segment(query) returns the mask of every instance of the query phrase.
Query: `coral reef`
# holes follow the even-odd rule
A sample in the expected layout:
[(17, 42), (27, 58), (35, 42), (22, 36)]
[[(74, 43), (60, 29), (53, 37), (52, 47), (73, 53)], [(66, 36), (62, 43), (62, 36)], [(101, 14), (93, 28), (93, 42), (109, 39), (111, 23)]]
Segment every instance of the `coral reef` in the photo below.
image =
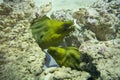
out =
[[(82, 42), (90, 40), (96, 40), (97, 39), (95, 33), (94, 33), (90, 30), (78, 28), (76, 28), (74, 32), (70, 33), (69, 36), (65, 37), (64, 42), (63, 40), (63, 44), (66, 44), (62, 46), (73, 46), (78, 48), (81, 44)], [(78, 27), (80, 27), (79, 25)]]
[(120, 6), (120, 1), (118, 0), (100, 0), (96, 2), (92, 5), (90, 6), (96, 9), (100, 12), (104, 10), (106, 12), (109, 14), (116, 16), (119, 20), (119, 21), (116, 26), (116, 38), (120, 38), (120, 9), (119, 4)]
[[(120, 66), (120, 57), (119, 59), (120, 53), (120, 44), (119, 46), (120, 42), (120, 39), (115, 39), (117, 40), (105, 41), (94, 41), (96, 40), (89, 41), (82, 43), (80, 47), (79, 46), (79, 50), (83, 55), (86, 54), (90, 56), (90, 57), (86, 57), (85, 60), (89, 60), (87, 59), (91, 57), (92, 58), (92, 63), (89, 64), (94, 64), (92, 65), (96, 66), (97, 70), (100, 72), (99, 79), (102, 80), (119, 80), (120, 74), (119, 68)], [(88, 69), (90, 67), (89, 65)], [(87, 67), (86, 68), (87, 70)]]
[(31, 23), (30, 23), (35, 17), (36, 19), (36, 15), (35, 15), (37, 11), (36, 10), (40, 8), (35, 9), (37, 8), (34, 5), (33, 1), (29, 0), (4, 0), (4, 2), (0, 4), (0, 80), (37, 80), (37, 76), (42, 72), (43, 62), (44, 64), (45, 55), (37, 44), (32, 36), (32, 34), (30, 28)]
[(98, 40), (102, 40), (102, 41), (106, 40), (110, 40), (116, 38), (116, 34), (117, 30), (116, 28), (119, 23), (119, 22), (118, 18), (111, 14), (109, 14), (103, 10), (98, 11), (97, 9), (93, 8), (80, 8), (79, 11), (75, 12), (73, 15), (73, 17), (77, 19), (77, 23), (82, 27), (92, 31), (93, 32), (94, 32)]
[[(50, 3), (46, 5), (41, 6), (40, 8), (36, 7), (36, 6), (32, 0), (3, 0), (3, 3), (0, 3), (0, 80), (120, 80), (120, 60), (119, 56), (120, 56), (120, 22), (120, 6), (119, 8), (120, 1), (118, 0), (99, 0), (92, 5), (88, 8), (81, 8), (77, 11), (69, 10), (59, 10), (52, 13), (50, 17), (55, 20), (59, 20), (62, 22), (70, 20), (70, 21), (74, 21), (76, 27), (74, 32), (71, 32), (68, 36), (64, 38), (63, 43), (61, 46), (66, 47), (71, 46), (79, 48), (79, 51), (82, 56), (82, 60), (79, 62), (79, 66), (80, 70), (78, 71), (71, 68), (67, 66), (66, 68), (65, 66), (59, 67), (53, 67), (42, 70), (45, 62), (45, 58), (47, 56), (36, 42), (36, 41), (33, 37), (31, 28), (30, 26), (38, 19), (44, 16), (47, 12), (51, 11), (52, 3)], [(48, 52), (52, 54), (53, 52), (48, 50)], [(53, 49), (53, 51), (57, 51), (57, 49)], [(51, 37), (52, 36), (48, 36), (47, 38)], [(71, 62), (74, 61), (73, 59)], [(58, 32), (60, 31), (59, 29)]]
[(116, 16), (117, 17), (119, 17), (120, 13), (119, 15), (120, 11), (120, 9), (119, 4), (120, 6), (120, 1), (118, 0), (100, 0), (96, 2), (92, 5), (90, 6), (99, 10), (104, 10), (110, 14), (112, 14)]
[(82, 80), (80, 79), (85, 80), (91, 79), (89, 78), (91, 77), (90, 74), (84, 71), (80, 72), (82, 71), (71, 70), (70, 68), (66, 68), (64, 67), (60, 68), (52, 67), (53, 68), (49, 68), (44, 71), (43, 72), (39, 78), (39, 80)]
[(65, 21), (70, 20), (74, 20), (72, 16), (71, 16), (73, 13), (73, 11), (68, 9), (69, 10), (66, 10), (62, 9), (64, 10), (59, 10), (52, 12), (53, 13), (49, 16), (52, 18), (58, 20)]

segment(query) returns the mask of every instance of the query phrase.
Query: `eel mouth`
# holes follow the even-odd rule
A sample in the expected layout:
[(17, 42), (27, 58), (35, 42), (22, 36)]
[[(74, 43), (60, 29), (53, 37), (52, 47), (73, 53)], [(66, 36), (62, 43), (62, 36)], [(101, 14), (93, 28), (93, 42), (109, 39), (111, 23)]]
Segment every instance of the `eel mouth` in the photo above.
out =
[(64, 25), (63, 23), (64, 31), (74, 31), (75, 30), (75, 26), (72, 24), (75, 24), (71, 21), (67, 21), (67, 23), (66, 21)]
[(57, 50), (53, 47), (49, 47), (51, 48), (48, 48), (47, 52), (51, 54), (51, 53), (55, 53), (56, 51)]

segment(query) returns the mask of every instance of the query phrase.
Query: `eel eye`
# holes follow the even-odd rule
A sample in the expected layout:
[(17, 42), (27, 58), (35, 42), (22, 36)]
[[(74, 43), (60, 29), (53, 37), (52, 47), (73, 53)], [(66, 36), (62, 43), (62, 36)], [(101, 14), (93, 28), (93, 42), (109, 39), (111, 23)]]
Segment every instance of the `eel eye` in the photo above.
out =
[(64, 27), (68, 27), (72, 25), (70, 24), (63, 24)]
[(41, 35), (40, 38), (43, 38), (44, 35)]
[(68, 30), (71, 25), (69, 24), (63, 24), (63, 27), (64, 31)]

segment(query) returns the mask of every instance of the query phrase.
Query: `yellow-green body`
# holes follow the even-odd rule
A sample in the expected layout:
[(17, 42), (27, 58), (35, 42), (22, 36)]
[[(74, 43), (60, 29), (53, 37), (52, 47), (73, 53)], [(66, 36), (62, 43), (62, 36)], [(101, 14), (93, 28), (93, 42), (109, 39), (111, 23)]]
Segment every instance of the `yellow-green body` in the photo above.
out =
[(31, 26), (33, 36), (36, 40), (39, 45), (42, 49), (45, 49), (51, 46), (58, 46), (62, 41), (64, 37), (72, 31), (74, 31), (73, 22), (71, 21), (60, 21), (49, 19), (49, 18), (45, 16), (35, 21)]
[(71, 67), (73, 69), (78, 69), (79, 71), (79, 65), (82, 59), (82, 58), (77, 48), (73, 47), (64, 47), (66, 48), (58, 47), (52, 47), (48, 48), (48, 53), (51, 54), (51, 55), (55, 60), (58, 64), (60, 66)]

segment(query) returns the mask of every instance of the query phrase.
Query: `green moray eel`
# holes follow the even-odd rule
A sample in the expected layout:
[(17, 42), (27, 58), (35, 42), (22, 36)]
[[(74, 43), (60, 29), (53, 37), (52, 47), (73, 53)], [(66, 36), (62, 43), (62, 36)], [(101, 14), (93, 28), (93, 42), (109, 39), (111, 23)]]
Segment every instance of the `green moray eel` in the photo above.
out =
[(70, 68), (79, 70), (79, 65), (82, 60), (82, 57), (79, 52), (77, 48), (73, 47), (64, 47), (66, 48), (58, 47), (52, 47), (48, 48), (47, 52), (53, 57), (60, 67), (63, 66), (68, 67), (72, 67)]
[(31, 26), (33, 37), (34, 37), (36, 41), (42, 49), (45, 49), (51, 46), (57, 46), (62, 42), (63, 38), (67, 35), (72, 31), (74, 31), (75, 26), (74, 28), (73, 23), (72, 21), (60, 21), (51, 19), (46, 16), (42, 16), (44, 17), (37, 19), (39, 20), (34, 21), (32, 25)]

